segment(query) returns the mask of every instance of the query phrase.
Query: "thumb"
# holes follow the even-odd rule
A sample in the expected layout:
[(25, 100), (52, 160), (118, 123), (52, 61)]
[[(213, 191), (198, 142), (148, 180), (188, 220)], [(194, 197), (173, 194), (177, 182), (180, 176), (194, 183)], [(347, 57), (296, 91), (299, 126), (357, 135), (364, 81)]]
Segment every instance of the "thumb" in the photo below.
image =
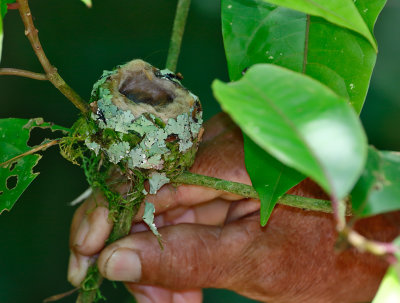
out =
[[(149, 232), (144, 232), (133, 234), (118, 241), (105, 248), (100, 255), (98, 261), (99, 270), (105, 278), (113, 280), (160, 286), (172, 289), (187, 289), (211, 287), (218, 288), (231, 288), (243, 268), (239, 263), (244, 251), (254, 239), (255, 232), (249, 231), (249, 223), (243, 226), (234, 223), (223, 227), (210, 226), (193, 224), (182, 224), (164, 227), (160, 229), (164, 242), (164, 249), (161, 250), (155, 236)], [(254, 225), (259, 229), (258, 217)]]

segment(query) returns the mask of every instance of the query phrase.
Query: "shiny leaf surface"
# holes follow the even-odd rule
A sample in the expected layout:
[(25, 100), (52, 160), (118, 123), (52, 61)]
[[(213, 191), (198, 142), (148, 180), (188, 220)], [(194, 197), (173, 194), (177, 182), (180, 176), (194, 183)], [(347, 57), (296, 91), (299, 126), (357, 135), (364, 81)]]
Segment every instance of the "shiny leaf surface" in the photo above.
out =
[(396, 152), (379, 151), (372, 147), (370, 147), (368, 151), (368, 157), (366, 166), (363, 173), (358, 181), (351, 194), (353, 210), (358, 216), (368, 216), (400, 209), (400, 153)]
[(265, 226), (272, 212), (274, 207), (279, 199), (284, 194), (291, 188), (304, 179), (304, 176), (295, 170), (285, 165), (277, 160), (266, 152), (255, 143), (245, 134), (244, 135), (245, 164), (253, 185), (259, 194), (261, 203), (260, 211), (261, 225)]
[(340, 98), (328, 88), (311, 78), (277, 66), (268, 64), (258, 64), (249, 69), (241, 80), (227, 84), (217, 80), (213, 84), (213, 90), (216, 97), (222, 106), (249, 137), (265, 150), (285, 164), (311, 177), (329, 193), (335, 198), (342, 199), (347, 195), (357, 180), (365, 164), (367, 148), (365, 135), (358, 118), (345, 99)]
[(360, 34), (366, 38), (377, 51), (376, 42), (372, 34), (365, 21), (358, 10), (353, 0), (321, 0), (317, 1), (303, 0), (268, 0), (267, 2), (292, 9), (314, 16), (320, 17), (325, 19), (331, 23), (347, 28)]

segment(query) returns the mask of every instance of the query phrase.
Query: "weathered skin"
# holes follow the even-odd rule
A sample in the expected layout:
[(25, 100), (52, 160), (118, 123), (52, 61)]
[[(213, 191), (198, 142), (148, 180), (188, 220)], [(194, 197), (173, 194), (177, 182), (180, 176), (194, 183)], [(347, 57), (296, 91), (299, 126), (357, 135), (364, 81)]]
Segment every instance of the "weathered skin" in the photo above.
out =
[[(259, 227), (259, 202), (254, 200), (244, 200), (240, 197), (197, 186), (181, 186), (177, 189), (165, 185), (150, 201), (155, 204), (157, 214), (156, 225), (165, 227), (159, 229), (164, 241), (164, 251), (160, 250), (156, 238), (149, 232), (134, 233), (114, 243), (103, 250), (104, 242), (112, 226), (107, 222), (107, 208), (99, 207), (88, 215), (86, 210), (94, 206), (93, 198), (86, 201), (77, 211), (72, 222), (70, 243), (72, 254), (69, 271), (69, 281), (78, 286), (89, 257), (100, 252), (98, 263), (100, 271), (108, 279), (126, 281), (129, 290), (134, 293), (139, 303), (157, 302), (170, 303), (198, 303), (202, 301), (201, 289), (206, 287), (227, 288), (254, 299), (274, 303), (341, 303), (368, 302), (373, 298), (387, 266), (385, 261), (369, 254), (359, 253), (353, 248), (347, 248), (337, 253), (334, 248), (337, 239), (332, 215), (306, 211), (277, 205), (266, 227)], [(203, 141), (201, 145), (192, 171), (198, 173), (249, 184), (250, 180), (244, 167), (242, 138), (239, 129), (225, 116), (219, 115), (207, 123)], [(400, 233), (400, 213), (396, 212), (361, 220), (356, 225), (357, 230), (369, 238), (388, 242)], [(313, 182), (305, 181), (289, 192), (310, 197), (321, 198), (324, 194)], [(143, 224), (134, 225), (133, 231), (146, 230)], [(140, 222), (142, 213), (140, 211), (135, 221)]]

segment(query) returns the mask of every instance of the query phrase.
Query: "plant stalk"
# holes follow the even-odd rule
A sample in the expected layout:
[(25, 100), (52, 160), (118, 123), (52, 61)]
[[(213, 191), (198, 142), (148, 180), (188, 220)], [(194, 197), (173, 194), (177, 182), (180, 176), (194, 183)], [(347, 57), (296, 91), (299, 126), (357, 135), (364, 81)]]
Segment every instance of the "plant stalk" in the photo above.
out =
[[(220, 179), (188, 172), (184, 172), (172, 180), (172, 182), (179, 184), (195, 185), (212, 188), (228, 192), (247, 198), (259, 199), (258, 193), (256, 191), (252, 186), (240, 183)], [(288, 194), (284, 194), (278, 201), (279, 204), (285, 205), (311, 211), (318, 211), (328, 213), (333, 213), (331, 201), (326, 200), (316, 199), (293, 195)]]
[(25, 34), (29, 40), (35, 53), (41, 64), (43, 68), (46, 73), (46, 78), (66, 97), (84, 114), (88, 113), (90, 109), (89, 105), (66, 83), (61, 77), (58, 73), (56, 68), (52, 66), (45, 54), (40, 42), (38, 35), (38, 31), (35, 27), (33, 21), (31, 12), (29, 7), (28, 0), (16, 0), (19, 5), (19, 10), (21, 18), (25, 26)]
[(54, 145), (59, 144), (61, 139), (58, 139), (51, 141), (41, 145), (35, 147), (28, 151), (14, 157), (2, 163), (0, 163), (0, 167), (5, 167), (18, 159), (35, 153), (46, 149)]
[(177, 64), (180, 52), (181, 47), (182, 39), (189, 10), (191, 0), (178, 0), (178, 2), (175, 16), (171, 38), (167, 59), (166, 64), (166, 68), (173, 72), (177, 71), (176, 70)]
[(40, 80), (45, 81), (43, 80), (48, 80), (46, 74), (38, 73), (25, 70), (18, 69), (12, 68), (0, 68), (0, 75), (8, 75), (19, 76), (29, 78), (36, 80)]

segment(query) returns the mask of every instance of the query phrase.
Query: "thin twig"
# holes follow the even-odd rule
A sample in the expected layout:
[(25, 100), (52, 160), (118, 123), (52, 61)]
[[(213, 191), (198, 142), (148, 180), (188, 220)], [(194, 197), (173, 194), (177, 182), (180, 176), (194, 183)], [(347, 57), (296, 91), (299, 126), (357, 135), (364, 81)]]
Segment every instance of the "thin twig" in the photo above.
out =
[(2, 163), (0, 163), (0, 167), (5, 167), (9, 164), (13, 163), (14, 162), (20, 158), (33, 154), (39, 151), (44, 150), (59, 143), (61, 139), (57, 139), (52, 141), (51, 141), (41, 145), (37, 146), (26, 152), (16, 156)]
[[(184, 172), (172, 180), (173, 183), (182, 184), (195, 185), (212, 188), (232, 193), (243, 197), (259, 199), (259, 197), (255, 189), (251, 186), (244, 184), (220, 179), (188, 172)], [(318, 211), (328, 213), (332, 213), (332, 208), (331, 201), (326, 200), (316, 199), (293, 195), (285, 194), (277, 202), (281, 204), (311, 211)]]
[(0, 68), (0, 75), (10, 75), (24, 77), (33, 79), (38, 80), (48, 80), (46, 74), (38, 73), (25, 70), (18, 69), (12, 68)]
[(60, 294), (54, 295), (50, 297), (43, 300), (43, 303), (54, 302), (62, 299), (78, 291), (79, 289), (80, 288), (75, 288), (71, 290)]
[(342, 232), (342, 233), (347, 239), (349, 243), (355, 247), (360, 251), (364, 252), (366, 251), (378, 256), (382, 256), (399, 252), (399, 249), (392, 243), (386, 242), (382, 242), (370, 240), (366, 238), (354, 230), (348, 227), (345, 227)]
[(38, 31), (33, 24), (32, 15), (28, 4), (28, 0), (16, 0), (19, 5), (19, 10), (21, 18), (25, 26), (25, 34), (29, 40), (35, 53), (39, 60), (47, 76), (47, 79), (66, 97), (83, 113), (87, 113), (90, 109), (88, 104), (64, 81), (58, 73), (56, 68), (51, 65), (44, 52), (38, 37)]
[(168, 55), (166, 63), (166, 68), (174, 72), (175, 72), (180, 51), (182, 39), (184, 31), (190, 5), (191, 0), (178, 0), (178, 2), (174, 21), (170, 44)]

